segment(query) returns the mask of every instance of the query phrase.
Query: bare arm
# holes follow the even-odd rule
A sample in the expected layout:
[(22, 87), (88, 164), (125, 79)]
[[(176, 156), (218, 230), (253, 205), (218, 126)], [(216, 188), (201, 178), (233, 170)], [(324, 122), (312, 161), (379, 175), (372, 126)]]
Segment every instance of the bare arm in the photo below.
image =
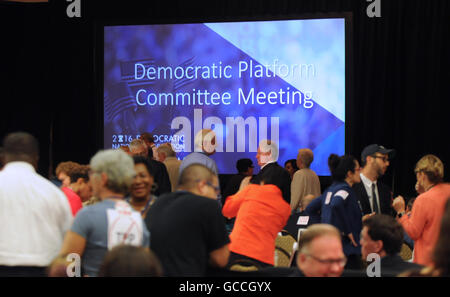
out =
[(66, 276), (66, 267), (72, 262), (68, 262), (67, 255), (73, 253), (77, 254), (81, 257), (83, 254), (86, 244), (86, 239), (78, 234), (72, 231), (68, 231), (65, 236), (61, 250), (57, 258), (50, 264), (49, 269), (49, 276)]
[(220, 267), (224, 267), (227, 265), (230, 253), (228, 248), (228, 244), (220, 248), (212, 251), (211, 253), (210, 251), (209, 263), (213, 266)]
[(64, 239), (62, 247), (60, 253), (62, 255), (66, 255), (72, 253), (77, 253), (81, 257), (84, 251), (86, 244), (86, 239), (80, 235), (72, 231), (68, 231)]

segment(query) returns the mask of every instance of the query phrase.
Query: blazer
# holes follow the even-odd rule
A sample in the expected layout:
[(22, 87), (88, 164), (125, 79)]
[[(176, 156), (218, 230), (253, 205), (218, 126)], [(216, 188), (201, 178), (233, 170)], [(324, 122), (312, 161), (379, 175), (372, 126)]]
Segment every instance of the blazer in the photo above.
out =
[[(388, 215), (395, 216), (395, 212), (392, 207), (392, 193), (389, 187), (379, 181), (376, 183), (377, 187), (379, 196), (380, 208), (381, 213)], [(370, 214), (372, 211), (370, 205), (369, 197), (364, 185), (362, 181), (353, 185), (353, 189), (355, 193), (363, 215)]]
[(404, 261), (398, 254), (394, 255), (388, 255), (382, 258), (381, 257), (380, 268), (381, 276), (396, 276), (399, 274), (408, 270), (419, 270), (423, 268), (423, 266), (413, 263)]

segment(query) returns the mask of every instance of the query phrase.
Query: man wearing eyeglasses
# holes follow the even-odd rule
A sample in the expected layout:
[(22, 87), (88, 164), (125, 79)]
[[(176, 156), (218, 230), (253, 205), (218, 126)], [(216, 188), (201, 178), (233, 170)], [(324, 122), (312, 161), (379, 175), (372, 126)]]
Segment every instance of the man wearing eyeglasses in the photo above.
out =
[(217, 175), (208, 168), (201, 164), (191, 164), (182, 171), (178, 182), (177, 191), (160, 196), (151, 207), (145, 219), (146, 224), (151, 234), (150, 247), (158, 257), (163, 267), (165, 276), (183, 277), (188, 276), (206, 276), (209, 266), (220, 267), (225, 267), (228, 262), (229, 254), (228, 243), (230, 242), (223, 217), (219, 206), (216, 201), (220, 191)]
[(392, 193), (389, 187), (378, 180), (385, 174), (385, 172), (390, 164), (390, 160), (395, 156), (395, 150), (391, 149), (387, 149), (383, 146), (376, 144), (371, 144), (364, 148), (361, 154), (361, 164), (363, 167), (360, 174), (361, 182), (353, 185), (353, 188), (357, 196), (363, 215), (372, 214), (385, 214), (393, 216), (394, 212), (392, 208)]
[(319, 277), (337, 277), (341, 276), (347, 260), (343, 252), (341, 238), (339, 230), (333, 226), (328, 224), (315, 224), (310, 226), (307, 230), (302, 233), (298, 243), (299, 246), (297, 260), (297, 266), (299, 270), (294, 276)]

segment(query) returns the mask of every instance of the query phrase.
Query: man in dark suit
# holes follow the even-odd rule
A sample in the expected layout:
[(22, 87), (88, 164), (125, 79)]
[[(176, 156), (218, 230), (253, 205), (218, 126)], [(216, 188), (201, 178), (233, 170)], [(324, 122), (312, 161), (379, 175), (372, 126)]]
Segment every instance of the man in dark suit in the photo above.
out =
[(384, 175), (389, 165), (389, 160), (393, 158), (396, 150), (386, 148), (377, 144), (372, 144), (366, 147), (365, 147), (361, 154), (361, 164), (363, 167), (360, 174), (361, 178), (361, 182), (353, 185), (353, 188), (357, 196), (363, 215), (374, 213), (378, 214), (380, 213), (395, 216), (395, 212), (392, 208), (392, 193), (389, 187), (380, 182), (378, 179)]
[(363, 227), (360, 240), (361, 246), (361, 253), (364, 261), (367, 261), (369, 254), (377, 254), (380, 258), (380, 276), (395, 276), (407, 270), (423, 268), (420, 265), (404, 261), (399, 255), (403, 242), (404, 231), (401, 225), (392, 217), (383, 214), (379, 215), (375, 215), (363, 221)]
[(290, 185), (291, 181), (290, 177), (289, 172), (282, 167), (277, 163), (278, 157), (278, 149), (277, 145), (274, 141), (270, 140), (262, 140), (259, 144), (257, 151), (256, 159), (258, 164), (261, 168), (258, 174), (252, 178), (251, 177), (250, 183), (255, 184), (260, 184), (262, 176), (264, 172), (272, 170), (274, 168), (279, 167), (283, 168), (283, 174), (278, 176), (279, 182), (276, 184), (281, 185), (282, 196), (287, 203), (290, 203)]

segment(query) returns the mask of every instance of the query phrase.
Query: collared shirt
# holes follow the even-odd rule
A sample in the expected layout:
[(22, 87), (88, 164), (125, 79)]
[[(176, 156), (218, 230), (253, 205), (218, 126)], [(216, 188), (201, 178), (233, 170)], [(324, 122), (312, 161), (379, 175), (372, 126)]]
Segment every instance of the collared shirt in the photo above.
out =
[(0, 265), (11, 266), (48, 266), (60, 251), (65, 233), (71, 226), (73, 219), (69, 203), (63, 192), (50, 182), (35, 172), (33, 166), (25, 162), (9, 162), (0, 173)]
[(373, 205), (374, 198), (372, 194), (372, 184), (375, 184), (375, 193), (377, 197), (375, 197), (375, 199), (381, 214), (381, 209), (379, 201), (379, 196), (377, 184), (377, 180), (373, 182), (362, 173), (360, 173), (361, 181), (362, 181), (368, 195), (371, 208), (372, 212), (374, 211), (374, 203)]
[(211, 170), (218, 176), (218, 171), (217, 166), (214, 160), (204, 153), (202, 152), (193, 152), (185, 157), (180, 164), (179, 173), (181, 176), (182, 171), (187, 167), (192, 164), (198, 163), (203, 165)]
[(270, 161), (266, 163), (260, 167), (260, 171), (261, 170), (268, 165), (272, 163), (276, 163), (276, 161)]

